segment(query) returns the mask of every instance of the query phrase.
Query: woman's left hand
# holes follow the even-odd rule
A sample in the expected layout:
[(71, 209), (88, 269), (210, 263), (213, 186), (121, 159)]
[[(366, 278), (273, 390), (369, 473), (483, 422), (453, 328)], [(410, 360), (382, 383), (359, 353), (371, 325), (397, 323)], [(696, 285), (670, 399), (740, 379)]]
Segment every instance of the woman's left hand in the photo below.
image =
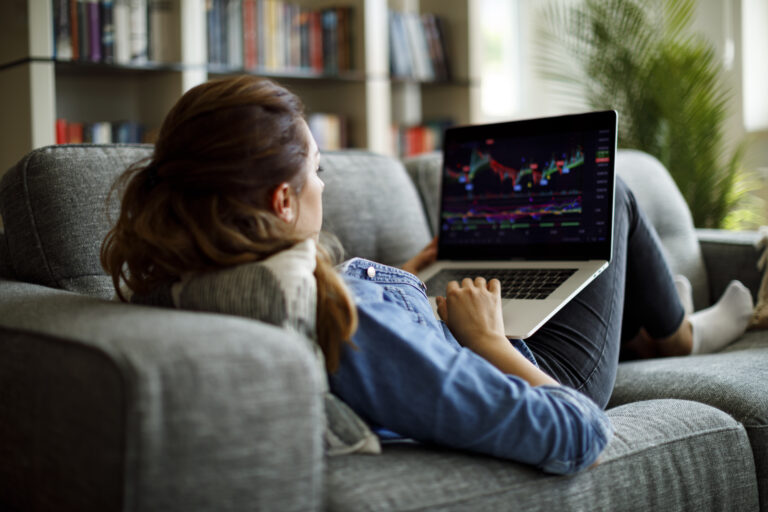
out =
[(437, 252), (437, 236), (432, 241), (413, 258), (404, 264), (403, 264), (401, 268), (411, 273), (416, 274), (425, 268), (436, 260)]

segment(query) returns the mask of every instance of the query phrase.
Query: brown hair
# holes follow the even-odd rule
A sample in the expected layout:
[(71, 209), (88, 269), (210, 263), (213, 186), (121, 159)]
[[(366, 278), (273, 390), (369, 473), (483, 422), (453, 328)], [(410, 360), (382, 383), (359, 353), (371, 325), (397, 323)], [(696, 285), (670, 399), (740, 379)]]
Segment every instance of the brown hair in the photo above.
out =
[[(164, 119), (151, 159), (131, 166), (117, 179), (109, 195), (121, 190), (121, 209), (115, 226), (110, 230), (101, 247), (101, 264), (110, 275), (120, 300), (127, 300), (120, 288), (121, 280), (135, 293), (145, 293), (160, 285), (179, 279), (183, 274), (204, 272), (264, 259), (299, 242), (290, 225), (276, 216), (269, 208), (270, 195), (282, 182), (290, 183), (294, 195), (299, 193), (308, 175), (303, 171), (308, 155), (308, 143), (302, 125), (303, 107), (298, 97), (272, 81), (248, 76), (205, 82), (184, 94)], [(333, 267), (327, 251), (319, 245), (315, 274), (317, 282), (317, 340), (325, 355), (328, 371), (337, 369), (343, 341), (348, 343), (357, 326), (356, 309), (342, 280)]]

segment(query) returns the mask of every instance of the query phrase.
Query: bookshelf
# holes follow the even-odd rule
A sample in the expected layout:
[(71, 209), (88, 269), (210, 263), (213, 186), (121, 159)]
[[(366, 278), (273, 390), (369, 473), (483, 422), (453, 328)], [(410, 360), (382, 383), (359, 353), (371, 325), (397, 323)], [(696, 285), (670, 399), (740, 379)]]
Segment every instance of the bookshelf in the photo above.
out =
[[(475, 122), (479, 113), (479, 85), (472, 52), (477, 47), (476, 4), (473, 0), (285, 0), (308, 9), (348, 7), (351, 14), (351, 69), (333, 73), (303, 69), (259, 66), (248, 69), (208, 63), (208, 21), (205, 0), (172, 0), (173, 10), (166, 26), (172, 40), (172, 49), (163, 62), (119, 63), (90, 62), (56, 58), (54, 51), (54, 9), (52, 0), (4, 0), (0, 5), (0, 28), (5, 36), (0, 48), (0, 175), (31, 149), (56, 143), (56, 120), (62, 118), (88, 123), (124, 120), (139, 121), (150, 132), (158, 128), (167, 111), (186, 90), (209, 79), (247, 72), (273, 78), (298, 94), (305, 103), (308, 113), (332, 113), (345, 118), (348, 146), (388, 154), (394, 154), (393, 125), (411, 126), (437, 119), (448, 119), (461, 124)], [(417, 13), (432, 13), (443, 18), (447, 33), (446, 45), (453, 73), (451, 79), (433, 82), (390, 77), (388, 14), (390, 10)]]

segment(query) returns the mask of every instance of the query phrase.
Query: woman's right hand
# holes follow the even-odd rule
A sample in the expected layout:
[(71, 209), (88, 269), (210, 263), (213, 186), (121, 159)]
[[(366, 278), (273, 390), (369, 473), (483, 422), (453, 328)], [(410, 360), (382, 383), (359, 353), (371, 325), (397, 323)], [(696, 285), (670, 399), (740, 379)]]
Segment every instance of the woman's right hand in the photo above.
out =
[(478, 277), (473, 280), (465, 277), (460, 286), (457, 281), (452, 281), (447, 284), (445, 297), (437, 297), (438, 313), (440, 317), (447, 325), (460, 344), (477, 352), (482, 352), (481, 347), (477, 345), (492, 342), (497, 343), (499, 339), (507, 342), (505, 335), (502, 312), (500, 288), (500, 283), (496, 278), (487, 283), (483, 277)]
[(493, 278), (488, 284), (484, 278), (480, 277), (473, 280), (465, 277), (460, 286), (456, 281), (449, 282), (446, 289), (446, 297), (437, 297), (438, 313), (441, 319), (445, 322), (456, 339), (461, 345), (468, 348), (485, 359), (505, 373), (519, 376), (534, 386), (559, 384), (533, 364), (515, 349), (506, 337), (503, 321), (500, 282)]

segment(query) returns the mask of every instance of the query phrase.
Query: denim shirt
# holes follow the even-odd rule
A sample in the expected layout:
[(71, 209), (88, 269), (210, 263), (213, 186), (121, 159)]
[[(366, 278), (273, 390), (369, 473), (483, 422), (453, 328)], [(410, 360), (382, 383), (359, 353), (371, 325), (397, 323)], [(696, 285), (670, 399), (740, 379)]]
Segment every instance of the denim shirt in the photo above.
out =
[[(338, 372), (329, 375), (331, 390), (378, 430), (384, 429), (421, 442), (439, 444), (486, 454), (534, 465), (549, 473), (562, 474), (574, 473), (593, 464), (613, 434), (612, 426), (602, 410), (585, 395), (564, 386), (532, 386), (517, 376), (505, 374), (480, 356), (460, 345), (444, 324), (436, 318), (426, 296), (424, 284), (409, 272), (366, 260), (357, 258), (341, 264), (340, 270), (355, 299), (360, 323), (352, 340), (357, 348), (344, 347)], [(535, 364), (535, 358), (522, 340), (511, 340), (517, 349)]]

